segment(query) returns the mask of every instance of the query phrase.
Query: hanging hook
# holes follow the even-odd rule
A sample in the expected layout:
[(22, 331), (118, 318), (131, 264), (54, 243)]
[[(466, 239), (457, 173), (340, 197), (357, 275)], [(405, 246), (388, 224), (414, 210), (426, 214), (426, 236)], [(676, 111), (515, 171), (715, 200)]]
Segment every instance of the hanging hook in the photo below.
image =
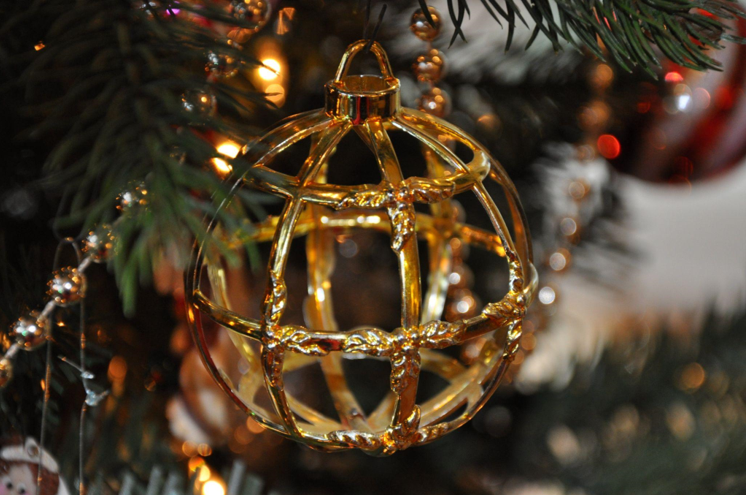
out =
[(369, 33), (370, 29), (370, 17), (372, 0), (368, 0), (366, 7), (366, 14), (363, 37), (367, 42), (364, 49), (364, 53), (369, 53), (381, 26), (387, 9), (387, 4), (384, 4), (379, 14), (378, 20), (373, 30), (372, 34)]

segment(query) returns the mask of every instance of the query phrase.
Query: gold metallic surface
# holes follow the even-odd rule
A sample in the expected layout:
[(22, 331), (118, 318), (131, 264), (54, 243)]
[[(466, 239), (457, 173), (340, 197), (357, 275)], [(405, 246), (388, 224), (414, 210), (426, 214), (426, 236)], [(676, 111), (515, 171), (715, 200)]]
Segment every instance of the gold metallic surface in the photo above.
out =
[(361, 125), (368, 121), (376, 119), (389, 119), (394, 117), (400, 106), (399, 81), (393, 75), (388, 57), (379, 44), (375, 43), (371, 46), (371, 52), (376, 56), (383, 76), (358, 75), (354, 76), (347, 75), (350, 63), (355, 55), (365, 47), (365, 43), (358, 42), (350, 46), (344, 55), (334, 79), (325, 86), (326, 94), (326, 113), (334, 118), (347, 120), (354, 125)]
[(430, 6), (428, 8), (433, 24), (428, 21), (422, 9), (417, 9), (414, 13), (410, 21), (410, 30), (419, 38), (424, 41), (432, 41), (440, 34), (442, 27), (442, 18), (440, 13), (435, 8)]
[[(379, 60), (383, 76), (376, 87), (395, 88), (394, 96), (383, 91), (391, 112), (367, 111), (336, 103), (325, 111), (308, 112), (289, 119), (245, 152), (255, 165), (233, 188), (252, 187), (285, 198), (282, 213), (257, 224), (240, 242), (271, 242), (266, 287), (258, 318), (249, 318), (231, 310), (224, 268), (207, 255), (203, 243), (197, 243), (186, 278), (187, 310), (195, 339), (206, 364), (223, 390), (261, 425), (319, 450), (361, 449), (372, 455), (388, 455), (411, 446), (429, 442), (469, 421), (496, 389), (519, 346), (522, 322), (537, 285), (528, 232), (515, 188), (497, 162), (472, 138), (446, 122), (421, 112), (399, 107), (398, 82), (394, 85), (383, 49), (375, 42), (372, 50)], [(340, 331), (335, 318), (330, 284), (335, 265), (335, 234), (365, 228), (390, 234), (392, 250), (397, 257), (402, 305), (400, 327), (390, 330), (367, 326)], [(508, 292), (502, 300), (488, 304), (474, 317), (453, 321), (442, 321), (453, 257), (450, 245), (453, 238), (506, 259), (510, 277)], [(351, 131), (357, 134), (376, 157), (382, 180), (377, 184), (345, 186), (326, 183), (327, 162), (341, 138)], [(366, 415), (348, 385), (342, 364), (346, 358), (386, 359), (391, 365), (389, 392), (376, 409)], [(289, 325), (282, 322), (288, 300), (285, 274), (291, 240), (305, 235), (309, 291), (304, 307), (305, 325)], [(331, 418), (293, 396), (284, 385), (286, 373), (319, 363), (337, 415)], [(249, 367), (237, 384), (211, 358), (203, 328), (203, 316), (227, 329)], [(428, 177), (404, 177), (389, 135), (391, 131), (403, 131), (421, 142), (427, 165)], [(310, 153), (297, 176), (286, 175), (269, 168), (274, 157), (307, 136), (313, 140)], [(452, 198), (459, 194), (474, 194), (488, 215), (493, 231), (471, 226), (458, 217)], [(481, 337), (486, 340), (478, 357), (467, 365), (439, 351)], [(416, 401), (421, 371), (435, 373), (449, 384), (429, 400)], [(501, 185), (510, 208), (513, 236), (483, 182), (488, 178)], [(360, 41), (348, 49), (334, 83), (344, 79), (349, 60), (366, 42)], [(418, 240), (428, 243), (428, 278), (422, 282)], [(474, 153), (470, 162), (461, 161), (448, 145), (458, 141)], [(365, 89), (347, 100), (372, 101)], [(202, 292), (203, 273), (207, 274), (210, 292)], [(209, 229), (219, 236), (219, 223), (213, 219)], [(427, 205), (429, 213), (414, 211), (417, 203)]]
[(443, 89), (436, 87), (434, 87), (424, 90), (417, 102), (418, 108), (422, 111), (439, 118), (443, 118), (450, 113), (452, 105), (450, 95)]
[(419, 82), (428, 83), (436, 83), (440, 81), (445, 74), (446, 70), (445, 60), (445, 56), (439, 49), (431, 48), (425, 53), (418, 56), (413, 65), (413, 72)]

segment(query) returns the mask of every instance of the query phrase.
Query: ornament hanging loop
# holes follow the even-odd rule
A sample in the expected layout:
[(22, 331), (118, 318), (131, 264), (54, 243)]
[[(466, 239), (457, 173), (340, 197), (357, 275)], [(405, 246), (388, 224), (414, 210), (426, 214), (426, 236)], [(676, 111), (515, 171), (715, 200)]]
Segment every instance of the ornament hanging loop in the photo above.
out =
[(352, 59), (368, 45), (369, 40), (360, 40), (350, 45), (343, 56), (334, 79), (326, 85), (326, 113), (336, 119), (343, 120), (348, 120), (354, 125), (361, 125), (371, 119), (382, 119), (387, 120), (396, 116), (400, 107), (400, 83), (394, 76), (386, 53), (378, 42), (373, 42), (370, 47), (370, 51), (374, 54), (379, 64), (381, 75), (347, 75)]
[[(360, 40), (350, 45), (349, 45), (341, 60), (333, 82), (336, 83), (342, 82), (346, 76), (353, 58), (369, 44), (369, 40)], [(393, 72), (387, 55), (380, 44), (373, 40), (370, 50), (375, 56), (379, 64), (383, 78), (388, 79), (394, 79)]]
[(83, 262), (82, 254), (77, 242), (74, 238), (68, 237), (59, 241), (58, 245), (56, 249), (53, 264), (53, 270), (56, 271), (60, 268), (60, 260), (63, 247), (70, 246), (74, 250), (76, 257), (78, 267)]

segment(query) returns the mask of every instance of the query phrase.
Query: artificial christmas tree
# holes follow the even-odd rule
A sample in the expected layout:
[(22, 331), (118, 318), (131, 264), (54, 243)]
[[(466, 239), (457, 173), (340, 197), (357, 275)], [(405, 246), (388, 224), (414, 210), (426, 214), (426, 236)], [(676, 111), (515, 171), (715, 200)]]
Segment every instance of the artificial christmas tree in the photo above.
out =
[[(743, 150), (736, 139), (741, 131), (740, 6), (730, 2), (512, 2), (452, 0), (379, 4), (348, 2), (130, 2), (49, 0), (2, 5), (1, 52), (5, 180), (0, 186), (0, 273), (3, 357), (0, 366), (0, 427), (7, 446), (32, 438), (58, 462), (59, 486), (95, 493), (377, 493), (396, 490), (418, 493), (703, 493), (738, 493), (743, 413), (738, 318), (731, 319), (742, 305)], [(523, 321), (523, 339), (505, 383), (469, 424), (434, 443), (382, 460), (351, 453), (329, 455), (302, 449), (266, 432), (235, 410), (202, 370), (184, 324), (185, 294), (180, 281), (193, 240), (226, 260), (229, 296), (242, 311), (264, 296), (250, 280), (261, 278), (263, 248), (254, 241), (255, 223), (280, 212), (281, 204), (263, 192), (237, 190), (230, 208), (220, 208), (235, 182), (222, 179), (253, 172), (241, 150), (280, 118), (323, 106), (324, 90), (347, 46), (363, 34), (368, 47), (376, 41), (389, 50), (404, 104), (438, 113), (483, 144), (516, 184), (532, 232), (540, 281), (534, 312)], [(398, 328), (399, 284), (389, 239), (339, 231), (328, 240), (338, 254), (334, 299), (340, 328), (366, 320), (386, 329)], [(469, 320), (502, 295), (510, 277), (492, 254), (449, 242), (452, 257), (441, 287), (446, 321)], [(378, 183), (366, 148), (340, 142), (329, 164), (329, 184)], [(365, 410), (387, 393), (387, 363), (354, 360), (352, 352), (341, 360)], [(230, 375), (245, 375), (247, 362), (229, 341), (206, 335), (206, 345)], [(400, 164), (427, 169), (419, 142), (392, 136)], [(480, 338), (448, 351), (449, 359), (471, 366), (489, 344)], [(308, 401), (320, 398), (322, 373), (292, 383)], [(304, 255), (288, 259), (288, 286), (306, 283)], [(287, 316), (301, 322), (304, 295), (289, 291)], [(479, 222), (480, 206), (465, 199), (455, 213)], [(206, 214), (220, 222), (222, 235), (212, 235), (201, 220)], [(304, 161), (307, 152), (290, 151), (281, 168)], [(375, 72), (371, 57), (357, 57), (358, 73)], [(84, 246), (79, 260), (68, 247), (54, 260), (57, 244)], [(421, 393), (437, 393), (444, 383), (422, 380)], [(468, 153), (456, 144), (454, 156), (469, 161)]]

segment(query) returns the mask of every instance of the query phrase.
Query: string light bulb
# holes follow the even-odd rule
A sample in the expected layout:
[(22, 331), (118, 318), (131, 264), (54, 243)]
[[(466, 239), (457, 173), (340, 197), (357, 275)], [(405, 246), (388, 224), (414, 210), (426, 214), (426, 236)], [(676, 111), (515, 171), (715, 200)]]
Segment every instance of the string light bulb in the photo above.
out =
[(239, 154), (240, 148), (238, 144), (232, 141), (228, 141), (223, 143), (218, 146), (217, 151), (221, 154), (230, 158), (234, 158)]
[(276, 79), (280, 76), (281, 68), (280, 62), (273, 58), (268, 58), (263, 60), (262, 61), (263, 67), (259, 67), (258, 71), (260, 78), (266, 81), (270, 81)]
[(212, 159), (213, 165), (217, 173), (222, 177), (230, 174), (232, 170), (232, 166), (224, 160), (216, 157)]
[[(236, 143), (231, 141), (227, 141), (217, 146), (217, 152), (229, 158), (235, 158), (238, 154), (240, 150), (240, 146)], [(231, 165), (225, 160), (218, 157), (212, 159), (213, 165), (217, 173), (222, 177), (231, 173), (233, 169)]]
[(203, 486), (201, 491), (202, 495), (225, 495), (226, 492), (223, 484), (216, 480), (213, 479), (206, 482)]

